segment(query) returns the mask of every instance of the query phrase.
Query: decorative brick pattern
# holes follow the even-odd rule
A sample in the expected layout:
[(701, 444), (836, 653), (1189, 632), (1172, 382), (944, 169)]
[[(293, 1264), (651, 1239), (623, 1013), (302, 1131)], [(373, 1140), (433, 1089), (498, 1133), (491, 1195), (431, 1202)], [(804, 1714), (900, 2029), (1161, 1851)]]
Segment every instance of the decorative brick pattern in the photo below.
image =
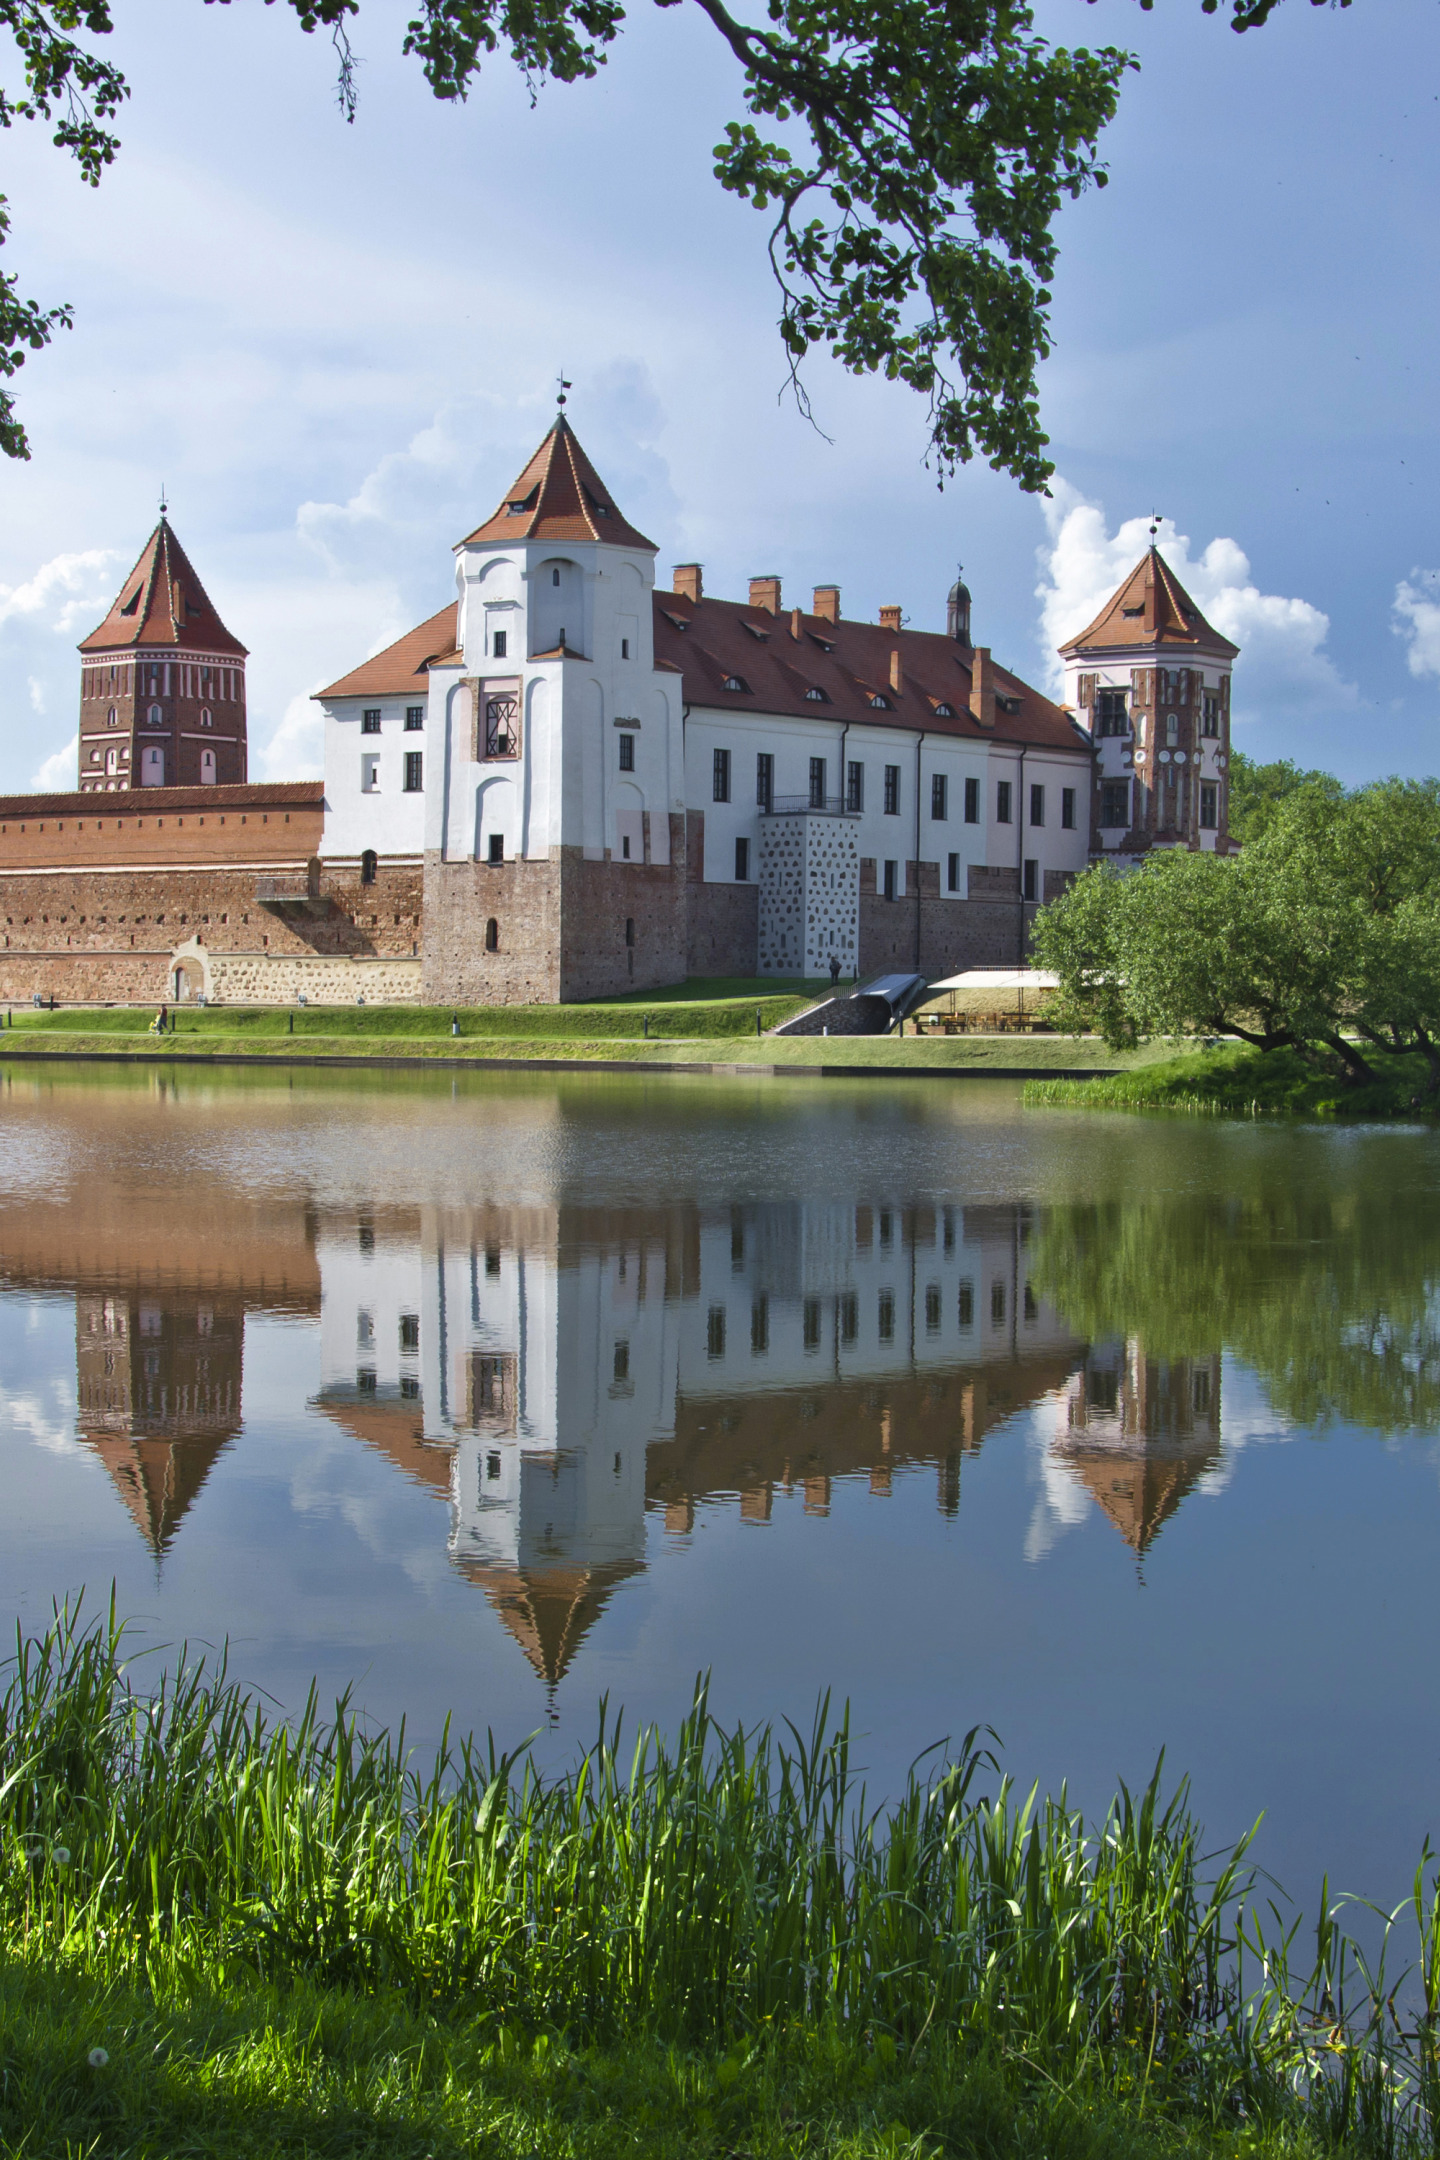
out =
[(817, 976), (828, 972), (831, 956), (838, 958), (844, 975), (854, 974), (859, 946), (859, 862), (856, 821), (822, 813), (800, 812), (761, 819), (758, 861), (757, 973)]

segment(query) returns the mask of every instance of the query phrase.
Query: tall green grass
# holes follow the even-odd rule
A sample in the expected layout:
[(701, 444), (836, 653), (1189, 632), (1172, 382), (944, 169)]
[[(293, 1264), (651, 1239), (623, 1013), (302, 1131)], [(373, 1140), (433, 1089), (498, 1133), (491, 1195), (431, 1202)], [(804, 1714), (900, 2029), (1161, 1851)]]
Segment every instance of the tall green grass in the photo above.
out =
[(1120, 1792), (1102, 1822), (1088, 1823), (1066, 1800), (1017, 1792), (978, 1729), (951, 1759), (925, 1758), (889, 1806), (874, 1806), (853, 1767), (848, 1722), (822, 1701), (810, 1731), (722, 1729), (702, 1688), (672, 1743), (648, 1729), (627, 1744), (603, 1704), (598, 1738), (568, 1773), (546, 1779), (520, 1754), (448, 1739), (428, 1766), (408, 1761), (403, 1733), (366, 1732), (343, 1701), (325, 1722), (313, 1693), (294, 1723), (276, 1722), (219, 1667), (181, 1661), (146, 1687), (113, 1614), (92, 1624), (63, 1609), (45, 1635), (19, 1639), (0, 1711), (0, 1924), (15, 1948), (42, 1949), (110, 1984), (304, 1983), (399, 1995), (498, 2034), (565, 2034), (568, 2044), (664, 2043), (713, 2048), (762, 2036), (830, 2031), (915, 2058), (930, 2039), (1026, 2063), (1037, 2073), (1228, 2114), (1237, 2106), (1301, 2108), (1333, 2138), (1360, 2136), (1379, 2151), (1434, 2149), (1440, 1997), (1440, 1890), (1427, 1848), (1414, 1884), (1415, 1965), (1395, 1969), (1401, 1916), (1381, 1916), (1378, 1953), (1367, 1959), (1324, 1897), (1313, 1956), (1297, 1968), (1298, 1927), (1257, 1903), (1248, 1840), (1208, 1856), (1184, 1786)]

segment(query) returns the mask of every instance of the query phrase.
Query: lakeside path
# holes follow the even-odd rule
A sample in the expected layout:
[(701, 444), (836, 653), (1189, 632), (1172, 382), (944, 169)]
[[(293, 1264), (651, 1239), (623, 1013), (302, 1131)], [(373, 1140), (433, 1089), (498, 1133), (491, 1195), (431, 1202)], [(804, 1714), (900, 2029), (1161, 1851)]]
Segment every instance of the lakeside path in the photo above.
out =
[(461, 1067), (741, 1071), (824, 1075), (851, 1072), (994, 1078), (1113, 1073), (1170, 1053), (1166, 1047), (1119, 1056), (1097, 1039), (1006, 1034), (942, 1039), (774, 1037), (593, 1037), (352, 1033), (256, 1034), (220, 1026), (186, 1027), (162, 1038), (128, 1030), (79, 1030), (71, 1014), (64, 1029), (27, 1019), (0, 1034), (0, 1062), (202, 1063), (251, 1065)]

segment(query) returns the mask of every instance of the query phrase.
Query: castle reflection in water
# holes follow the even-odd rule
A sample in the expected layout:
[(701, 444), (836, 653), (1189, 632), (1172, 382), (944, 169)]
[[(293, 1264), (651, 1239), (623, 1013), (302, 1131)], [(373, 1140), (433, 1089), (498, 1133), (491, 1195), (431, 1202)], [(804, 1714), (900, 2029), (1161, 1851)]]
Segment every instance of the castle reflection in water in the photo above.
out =
[(702, 1501), (730, 1502), (748, 1523), (767, 1524), (779, 1501), (825, 1516), (836, 1480), (864, 1479), (881, 1496), (900, 1470), (931, 1469), (940, 1510), (958, 1511), (962, 1461), (1015, 1412), (1037, 1406), (1052, 1420), (1048, 1467), (1086, 1489), (1138, 1555), (1220, 1454), (1220, 1357), (1160, 1363), (1133, 1339), (1083, 1343), (1030, 1288), (1032, 1215), (1026, 1207), (841, 1206), (787, 1201), (712, 1212), (690, 1203), (632, 1211), (569, 1206), (325, 1212), (297, 1207), (196, 1224), (194, 1240), (147, 1253), (123, 1222), (98, 1224), (83, 1253), (6, 1252), (7, 1283), (75, 1290), (79, 1424), (158, 1560), (172, 1542), (218, 1455), (240, 1436), (246, 1313), (319, 1315), (321, 1382), (312, 1407), (448, 1502), (450, 1559), (490, 1600), (542, 1679), (554, 1684), (616, 1587), (644, 1566), (647, 1509), (683, 1536)]

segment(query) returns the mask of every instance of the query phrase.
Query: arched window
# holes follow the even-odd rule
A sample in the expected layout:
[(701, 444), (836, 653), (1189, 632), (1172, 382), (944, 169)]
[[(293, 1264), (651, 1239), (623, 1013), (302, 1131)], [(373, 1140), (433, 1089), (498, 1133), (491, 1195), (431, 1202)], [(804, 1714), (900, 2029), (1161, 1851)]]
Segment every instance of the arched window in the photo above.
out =
[(107, 725), (112, 728), (118, 725), (118, 715), (115, 707), (111, 706), (108, 711), (107, 720)]
[(152, 726), (159, 726), (163, 724), (163, 715), (161, 707), (157, 704), (153, 704), (148, 709), (147, 718), (148, 724)]
[(200, 723), (202, 727), (208, 728), (212, 726), (212, 713), (209, 706), (202, 708), (200, 715)]
[(360, 871), (362, 885), (373, 885), (376, 881), (378, 862), (377, 853), (372, 850), (367, 850), (362, 853)]
[(635, 944), (635, 923), (633, 918), (626, 918), (625, 927), (625, 943), (627, 947), (633, 948)]
[(488, 918), (485, 926), (484, 943), (485, 950), (492, 953), (498, 951), (498, 921), (494, 918)]

